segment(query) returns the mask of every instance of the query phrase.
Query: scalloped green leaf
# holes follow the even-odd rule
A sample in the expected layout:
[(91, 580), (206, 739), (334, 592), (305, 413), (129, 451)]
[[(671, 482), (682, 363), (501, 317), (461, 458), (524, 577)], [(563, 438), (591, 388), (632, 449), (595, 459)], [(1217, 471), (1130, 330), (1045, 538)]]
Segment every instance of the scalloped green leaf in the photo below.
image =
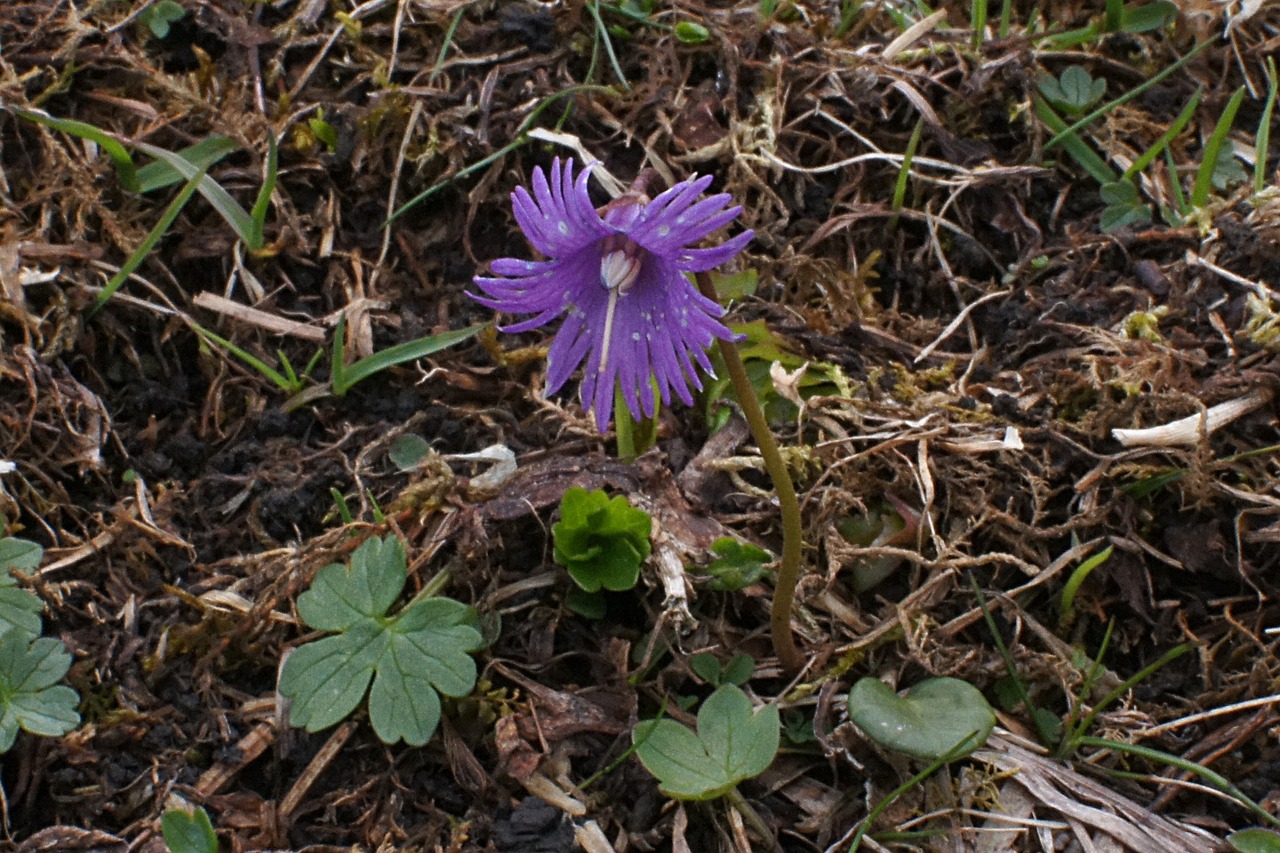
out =
[(43, 603), (39, 597), (28, 591), (16, 587), (17, 580), (10, 571), (31, 572), (40, 567), (43, 557), (43, 548), (37, 543), (14, 537), (0, 538), (0, 635), (11, 629), (18, 629), (29, 639), (34, 639), (42, 633), (42, 621), (40, 615), (43, 609)]
[(994, 713), (981, 692), (967, 682), (952, 678), (933, 678), (921, 682), (900, 697), (879, 679), (863, 678), (854, 685), (848, 696), (848, 708), (851, 720), (872, 740), (888, 749), (926, 760), (936, 760), (950, 754), (957, 758), (966, 755), (985, 743), (996, 721)]
[(57, 683), (65, 676), (73, 660), (61, 641), (53, 638), (42, 638), (33, 640), (19, 629), (10, 629), (0, 636), (0, 752), (5, 752), (12, 746), (20, 729), (37, 735), (60, 736), (74, 728), (81, 720), (76, 708), (80, 698), (72, 688)]
[(180, 809), (170, 809), (163, 814), (161, 820), (161, 828), (164, 841), (171, 853), (218, 853), (219, 847), (217, 837), (207, 812), (202, 808), (197, 808), (190, 812)]
[(396, 616), (385, 615), (404, 587), (406, 567), (403, 543), (395, 536), (368, 540), (353, 553), (350, 567), (332, 564), (318, 573), (312, 588), (298, 598), (298, 612), (309, 626), (338, 633), (299, 647), (284, 661), (278, 690), (291, 700), (289, 723), (314, 732), (332, 726), (350, 714), (368, 694), (369, 719), (378, 737), (388, 744), (402, 740), (413, 746), (425, 744), (438, 728), (441, 711), (440, 694), (458, 698), (473, 690), (478, 672), (471, 653), (484, 646), (473, 609), (449, 598), (430, 598), (412, 603)]
[(630, 506), (625, 497), (618, 496), (611, 499), (601, 490), (589, 491), (576, 486), (565, 492), (560, 505), (561, 521), (552, 527), (555, 561), (566, 568), (576, 584), (589, 593), (603, 589), (618, 591), (631, 589), (637, 582), (641, 565), (650, 553), (651, 517), (646, 513)]
[(780, 740), (779, 712), (771, 703), (755, 710), (745, 692), (733, 685), (723, 685), (705, 700), (697, 715), (697, 733), (670, 719), (649, 720), (636, 725), (632, 738), (640, 761), (658, 781), (662, 793), (675, 799), (706, 800), (722, 796), (742, 781), (758, 776), (768, 768), (776, 756)]

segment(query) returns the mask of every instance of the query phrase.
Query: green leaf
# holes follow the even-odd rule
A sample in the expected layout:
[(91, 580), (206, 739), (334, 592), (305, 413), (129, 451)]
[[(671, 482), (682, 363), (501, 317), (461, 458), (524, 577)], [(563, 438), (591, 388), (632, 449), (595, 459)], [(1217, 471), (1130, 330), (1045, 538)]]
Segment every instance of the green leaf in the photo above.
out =
[(711, 551), (719, 556), (707, 566), (706, 572), (714, 579), (710, 582), (711, 589), (731, 591), (740, 590), (757, 582), (767, 574), (765, 565), (774, 559), (769, 552), (750, 543), (737, 540), (730, 537), (722, 537), (711, 544)]
[(1162, 28), (1173, 22), (1177, 18), (1178, 8), (1176, 4), (1167, 0), (1160, 0), (1138, 7), (1124, 10), (1121, 15), (1120, 29), (1125, 32), (1132, 33), (1142, 33)]
[(1043, 96), (1051, 103), (1069, 114), (1076, 115), (1084, 112), (1102, 99), (1106, 90), (1106, 81), (1102, 79), (1094, 80), (1085, 69), (1077, 65), (1072, 65), (1065, 69), (1057, 79), (1047, 75), (1038, 80), (1037, 87)]
[(648, 514), (630, 506), (625, 497), (619, 496), (609, 499), (605, 492), (598, 490), (590, 492), (577, 486), (566, 491), (560, 505), (561, 521), (552, 527), (555, 561), (566, 568), (574, 582), (587, 592), (597, 592), (602, 588), (614, 591), (633, 589), (638, 579), (640, 566), (650, 551), (651, 520)]
[[(233, 138), (222, 136), (212, 136), (176, 153), (200, 169), (207, 170), (239, 147)], [(164, 161), (158, 160), (139, 168), (136, 173), (139, 184), (139, 192), (145, 193), (183, 182), (183, 176)]]
[(744, 653), (738, 653), (724, 667), (721, 677), (724, 684), (742, 685), (749, 681), (754, 673), (756, 662), (752, 656)]
[(1226, 840), (1237, 853), (1280, 853), (1280, 834), (1270, 830), (1259, 828), (1249, 828), (1232, 833)]
[(704, 681), (714, 686), (721, 686), (721, 668), (719, 662), (714, 654), (709, 652), (694, 654), (689, 660), (689, 664), (694, 673)]
[(759, 775), (769, 767), (777, 753), (780, 739), (779, 714), (776, 706), (768, 705), (753, 710), (750, 700), (736, 685), (723, 685), (702, 704), (697, 716), (697, 733), (670, 719), (649, 720), (636, 725), (632, 739), (641, 762), (658, 781), (663, 793), (676, 799), (705, 800), (722, 796), (742, 781)]
[(994, 713), (981, 693), (969, 683), (953, 678), (934, 678), (922, 681), (901, 698), (879, 679), (863, 678), (856, 683), (849, 693), (848, 708), (851, 720), (872, 740), (883, 747), (921, 759), (934, 760), (954, 751), (962, 743), (966, 743), (965, 755), (985, 743), (995, 723)]
[(191, 812), (176, 808), (168, 810), (162, 815), (161, 822), (162, 834), (166, 845), (171, 853), (218, 853), (219, 848), (218, 841), (208, 814), (203, 808), (196, 808)]
[(345, 315), (340, 317), (335, 332), (334, 360), (331, 380), (334, 394), (341, 398), (356, 384), (373, 375), (395, 365), (416, 360), (462, 342), (476, 335), (483, 326), (475, 326), (425, 337), (390, 347), (348, 365), (342, 362), (343, 343), (345, 336)]
[(79, 724), (80, 717), (76, 709), (80, 698), (71, 687), (57, 684), (65, 675), (71, 664), (71, 656), (59, 639), (40, 638), (33, 641), (22, 630), (10, 629), (0, 636), (0, 752), (5, 752), (12, 746), (19, 729), (38, 735), (61, 736)]
[(406, 556), (403, 544), (398, 537), (390, 536), (383, 539), (375, 537), (368, 539), (353, 553), (349, 567), (336, 563), (325, 566), (316, 576), (310, 589), (299, 597), (297, 604), (298, 613), (307, 625), (317, 630), (338, 631), (345, 630), (363, 619), (374, 618), (385, 614), (401, 592), (405, 581)]
[(428, 457), (432, 450), (428, 442), (417, 434), (407, 433), (399, 436), (395, 439), (388, 453), (388, 457), (397, 468), (402, 471), (414, 470), (424, 459)]
[(689, 21), (680, 21), (674, 27), (674, 34), (679, 41), (685, 44), (702, 44), (710, 40), (710, 32), (705, 26)]
[(59, 119), (39, 110), (30, 110), (18, 107), (8, 107), (17, 115), (25, 119), (98, 144), (114, 163), (122, 186), (132, 192), (140, 191), (138, 171), (130, 155), (122, 143), (113, 135), (90, 124), (70, 119)]
[(220, 185), (205, 173), (207, 167), (203, 168), (189, 161), (180, 154), (163, 149), (148, 143), (134, 142), (135, 147), (166, 164), (187, 181), (195, 180), (198, 191), (223, 218), (249, 249), (256, 250), (262, 247), (262, 239), (254, 240), (254, 221), (249, 213)]
[(464, 696), (474, 688), (477, 672), (471, 653), (484, 646), (472, 608), (448, 598), (430, 598), (414, 601), (395, 617), (385, 615), (402, 590), (406, 579), (405, 550), (399, 537), (369, 538), (352, 555), (350, 567), (332, 563), (318, 573), (312, 587), (297, 600), (298, 613), (310, 628), (340, 632), (297, 648), (286, 660), (280, 677), (280, 692), (291, 699), (290, 724), (315, 732), (335, 724), (352, 712), (368, 691), (369, 718), (378, 738), (389, 744), (403, 740), (413, 746), (424, 744), (437, 729), (441, 711), (439, 695)]
[(0, 634), (12, 629), (20, 630), (29, 640), (38, 637), (42, 629), (40, 614), (43, 609), (43, 603), (36, 595), (16, 587), (17, 580), (11, 573), (11, 569), (28, 572), (38, 569), (43, 557), (43, 549), (36, 543), (13, 537), (0, 538)]
[(1108, 232), (1130, 224), (1149, 222), (1151, 217), (1150, 208), (1139, 200), (1138, 190), (1134, 184), (1126, 180), (1120, 180), (1103, 184), (1099, 191), (1101, 199), (1107, 204), (1103, 211), (1100, 222), (1101, 231)]
[(162, 0), (146, 10), (140, 18), (148, 27), (157, 39), (164, 39), (169, 35), (171, 24), (176, 22), (185, 16), (186, 10), (175, 0)]

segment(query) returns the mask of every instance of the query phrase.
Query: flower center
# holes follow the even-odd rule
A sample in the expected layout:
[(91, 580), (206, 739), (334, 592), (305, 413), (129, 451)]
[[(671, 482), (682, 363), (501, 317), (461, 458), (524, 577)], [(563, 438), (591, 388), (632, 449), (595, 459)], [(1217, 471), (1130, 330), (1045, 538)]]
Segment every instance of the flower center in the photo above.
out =
[(614, 234), (605, 239), (602, 246), (602, 256), (600, 270), (600, 281), (606, 289), (619, 295), (627, 292), (637, 279), (643, 263), (643, 249), (624, 235)]

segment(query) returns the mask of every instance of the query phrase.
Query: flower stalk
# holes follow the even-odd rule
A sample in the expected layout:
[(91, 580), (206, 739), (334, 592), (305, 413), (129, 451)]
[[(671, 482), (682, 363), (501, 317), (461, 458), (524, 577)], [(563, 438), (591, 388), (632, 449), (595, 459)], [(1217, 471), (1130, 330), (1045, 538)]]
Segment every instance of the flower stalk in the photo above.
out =
[[(799, 504), (791, 477), (748, 376), (736, 344), (731, 340), (718, 339), (717, 344), (745, 418), (758, 447), (778, 498), (783, 530), (783, 551), (778, 567), (770, 621), (771, 637), (775, 653), (784, 669), (793, 674), (803, 667), (804, 661), (796, 646), (790, 625), (802, 552), (802, 528)], [(719, 299), (707, 272), (698, 272), (695, 277), (702, 296), (712, 300)]]

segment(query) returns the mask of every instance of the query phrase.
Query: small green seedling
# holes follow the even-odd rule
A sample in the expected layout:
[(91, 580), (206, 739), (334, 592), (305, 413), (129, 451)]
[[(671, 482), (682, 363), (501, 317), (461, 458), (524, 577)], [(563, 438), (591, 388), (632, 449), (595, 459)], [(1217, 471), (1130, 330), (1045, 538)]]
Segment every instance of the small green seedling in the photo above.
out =
[(1076, 595), (1086, 579), (1093, 571), (1107, 561), (1114, 551), (1114, 546), (1108, 546), (1100, 552), (1091, 556), (1080, 564), (1072, 573), (1064, 585), (1060, 598), (1060, 627), (1065, 629), (1070, 627), (1075, 619), (1075, 612), (1074, 603)]
[(1106, 206), (1101, 214), (1100, 227), (1102, 231), (1109, 232), (1128, 225), (1151, 222), (1151, 208), (1140, 201), (1137, 187), (1126, 179), (1103, 184), (1098, 192)]
[(449, 598), (418, 596), (395, 616), (386, 615), (407, 581), (404, 544), (394, 535), (366, 540), (352, 555), (350, 565), (331, 564), (319, 571), (311, 588), (299, 597), (296, 610), (304, 622), (313, 629), (334, 632), (333, 636), (302, 645), (286, 658), (278, 690), (291, 700), (290, 724), (315, 732), (332, 726), (352, 712), (368, 691), (369, 716), (376, 735), (388, 745), (402, 740), (417, 747), (428, 741), (437, 728), (441, 713), (439, 694), (454, 697), (466, 696), (475, 686), (477, 671), (471, 654), (484, 646), (473, 609)]
[(658, 780), (660, 789), (666, 796), (683, 800), (709, 800), (728, 794), (741, 782), (761, 774), (772, 764), (780, 743), (779, 711), (772, 703), (755, 710), (744, 692), (735, 685), (723, 685), (704, 701), (697, 715), (697, 733), (671, 719), (648, 720), (637, 725), (631, 735), (638, 757), (647, 770)]
[(219, 847), (218, 840), (207, 812), (202, 808), (197, 807), (191, 811), (177, 808), (166, 810), (161, 819), (161, 828), (164, 841), (170, 853), (218, 853)]
[(1259, 828), (1249, 828), (1232, 833), (1226, 839), (1231, 848), (1239, 853), (1280, 853), (1280, 833), (1270, 830)]
[(565, 492), (560, 505), (561, 521), (552, 527), (555, 561), (566, 568), (574, 582), (584, 591), (593, 593), (603, 589), (620, 591), (632, 589), (638, 581), (640, 566), (650, 553), (651, 517), (646, 513), (630, 506), (625, 497), (619, 496), (610, 499), (602, 490), (590, 491), (575, 486)]
[(36, 543), (13, 537), (0, 538), (0, 633), (16, 629), (29, 639), (38, 638), (42, 629), (40, 614), (43, 608), (43, 602), (32, 593), (16, 587), (16, 580), (10, 570), (31, 571), (39, 567), (43, 554), (42, 548)]
[(75, 728), (81, 722), (78, 710), (79, 696), (71, 687), (59, 684), (71, 665), (72, 659), (61, 640), (49, 638), (32, 639), (21, 629), (11, 628), (0, 637), (0, 753), (8, 751), (12, 746), (20, 729), (39, 735), (60, 736)]
[(1106, 81), (1102, 79), (1094, 79), (1082, 66), (1072, 65), (1065, 69), (1057, 79), (1049, 75), (1045, 75), (1038, 80), (1037, 87), (1041, 94), (1056, 107), (1069, 115), (1074, 116), (1082, 114), (1100, 101), (1106, 93)]
[(144, 10), (139, 16), (138, 20), (147, 27), (157, 39), (164, 39), (169, 35), (172, 24), (183, 18), (186, 14), (186, 10), (175, 0), (162, 0)]
[(358, 383), (387, 368), (418, 359), (465, 341), (477, 334), (484, 326), (474, 326), (424, 337), (389, 347), (349, 364), (345, 361), (345, 331), (346, 315), (342, 314), (336, 325), (332, 351), (331, 380), (332, 391), (335, 396), (342, 397)]
[(691, 656), (689, 661), (690, 667), (695, 674), (714, 687), (718, 687), (728, 684), (740, 686), (750, 680), (755, 668), (755, 659), (750, 655), (739, 653), (722, 667), (716, 656), (708, 651)]
[(967, 682), (953, 678), (930, 678), (918, 684), (901, 697), (879, 679), (863, 678), (854, 685), (848, 696), (848, 708), (851, 720), (872, 740), (884, 748), (925, 760), (936, 760), (946, 754), (953, 759), (967, 755), (985, 743), (996, 722), (994, 713), (981, 692)]
[(676, 39), (685, 44), (694, 45), (706, 43), (710, 38), (710, 31), (704, 26), (695, 22), (681, 21), (674, 25), (673, 31)]
[(758, 546), (729, 537), (723, 537), (713, 542), (709, 549), (718, 556), (704, 569), (712, 579), (709, 585), (713, 590), (728, 591), (738, 591), (758, 582), (769, 573), (765, 566), (773, 560), (773, 555)]

